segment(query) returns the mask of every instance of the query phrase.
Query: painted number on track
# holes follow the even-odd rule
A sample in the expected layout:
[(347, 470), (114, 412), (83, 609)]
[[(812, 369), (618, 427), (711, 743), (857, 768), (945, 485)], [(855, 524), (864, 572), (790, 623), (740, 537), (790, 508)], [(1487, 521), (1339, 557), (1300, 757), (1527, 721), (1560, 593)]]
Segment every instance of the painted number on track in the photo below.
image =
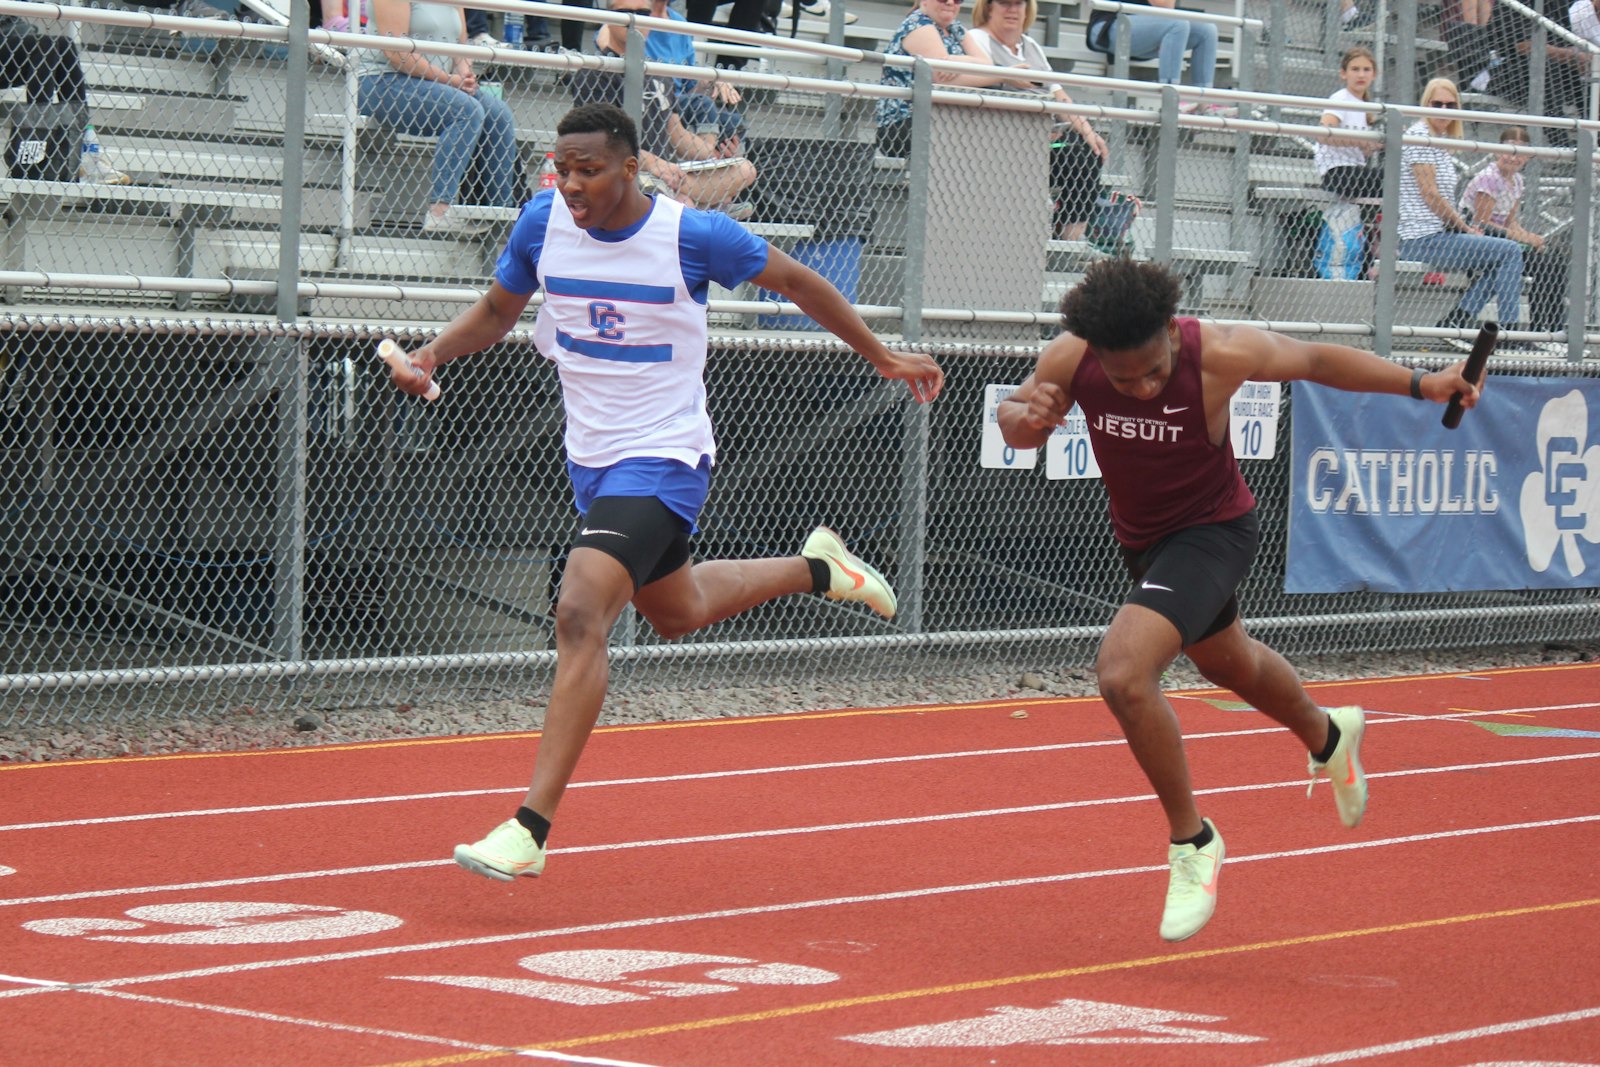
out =
[[(140, 906), (125, 911), (126, 918), (64, 918), (28, 921), (22, 927), (36, 933), (112, 942), (177, 945), (242, 945), (326, 940), (370, 934), (402, 926), (402, 920), (392, 915), (327, 906), (256, 902), (196, 902)], [(189, 927), (174, 930), (162, 927)]]
[[(587, 1006), (642, 1001), (663, 997), (677, 998), (734, 992), (742, 985), (818, 985), (838, 981), (839, 975), (823, 969), (784, 963), (761, 963), (747, 958), (646, 950), (581, 950), (549, 952), (523, 957), (517, 965), (540, 978), (441, 975), (390, 976), (399, 979), (517, 995), (565, 1004)], [(658, 973), (672, 968), (689, 971), (668, 979)], [(637, 977), (650, 972), (653, 977)]]

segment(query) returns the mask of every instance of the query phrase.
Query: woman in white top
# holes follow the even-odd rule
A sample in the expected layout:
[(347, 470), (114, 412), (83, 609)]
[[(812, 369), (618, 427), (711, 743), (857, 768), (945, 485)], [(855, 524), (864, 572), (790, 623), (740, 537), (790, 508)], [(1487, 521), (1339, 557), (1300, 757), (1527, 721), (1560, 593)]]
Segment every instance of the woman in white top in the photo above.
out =
[[(1051, 155), (1051, 187), (1057, 191), (1053, 230), (1064, 240), (1081, 240), (1101, 189), (1100, 173), (1108, 152), (1105, 142), (1083, 116), (1074, 115), (1054, 126)], [(1037, 15), (1036, 0), (977, 0), (973, 14), (974, 27), (966, 37), (977, 42), (994, 66), (1017, 67), (1047, 72), (1052, 69), (1041, 47), (1027, 32)], [(1028, 91), (1049, 95), (1061, 103), (1073, 102), (1060, 83), (1030, 83)]]
[[(470, 60), (420, 52), (374, 51), (363, 52), (359, 69), (358, 111), (405, 133), (439, 138), (431, 171), (430, 205), (422, 220), (423, 232), (470, 234), (484, 232), (490, 227), (452, 212), (464, 181), (481, 192), (481, 202), (489, 206), (516, 207), (523, 194), (512, 112), (504, 100), (481, 91)], [(368, 7), (379, 35), (408, 37), (423, 42), (466, 43), (466, 32), (461, 8), (444, 4), (398, 0), (369, 0)]]
[[(1522, 247), (1514, 241), (1486, 235), (1461, 215), (1456, 206), (1458, 175), (1454, 159), (1447, 150), (1429, 145), (1408, 145), (1403, 148), (1398, 228), (1400, 259), (1424, 262), (1445, 269), (1481, 272), (1463, 294), (1457, 307), (1436, 324), (1442, 328), (1468, 329), (1476, 327), (1480, 314), (1493, 293), (1503, 326), (1518, 328), (1523, 272)], [(1420, 100), (1424, 107), (1438, 110), (1408, 128), (1406, 136), (1462, 139), (1465, 132), (1458, 116), (1461, 95), (1453, 81), (1437, 77), (1427, 84)], [(1470, 350), (1470, 341), (1457, 336), (1448, 340), (1459, 349)]]
[[(1382, 149), (1377, 142), (1355, 138), (1331, 137), (1316, 144), (1314, 156), (1322, 188), (1342, 199), (1351, 200), (1382, 197), (1382, 172), (1368, 165), (1368, 158)], [(1339, 71), (1345, 87), (1332, 94), (1319, 122), (1324, 127), (1369, 130), (1371, 113), (1341, 105), (1369, 102), (1368, 91), (1376, 76), (1375, 58), (1371, 50), (1364, 46), (1355, 46), (1344, 53)]]

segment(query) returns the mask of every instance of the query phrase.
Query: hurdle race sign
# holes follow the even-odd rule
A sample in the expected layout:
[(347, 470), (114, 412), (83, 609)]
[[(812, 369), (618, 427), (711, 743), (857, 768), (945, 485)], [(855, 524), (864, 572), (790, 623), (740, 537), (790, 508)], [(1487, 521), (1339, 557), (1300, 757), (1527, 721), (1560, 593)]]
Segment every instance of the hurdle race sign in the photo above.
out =
[(1491, 376), (1479, 404), (1453, 432), (1440, 427), (1439, 406), (1397, 397), (1347, 393), (1303, 382), (1294, 386), (1290, 525), (1285, 590), (1290, 593), (1364, 590), (1394, 592), (1600, 587), (1600, 379)]
[(990, 384), (985, 386), (980, 458), (981, 467), (992, 469), (1010, 469), (1033, 470), (1037, 462), (1037, 449), (1015, 449), (1005, 443), (998, 424), (998, 405), (1013, 393), (1018, 386), (1003, 384)]

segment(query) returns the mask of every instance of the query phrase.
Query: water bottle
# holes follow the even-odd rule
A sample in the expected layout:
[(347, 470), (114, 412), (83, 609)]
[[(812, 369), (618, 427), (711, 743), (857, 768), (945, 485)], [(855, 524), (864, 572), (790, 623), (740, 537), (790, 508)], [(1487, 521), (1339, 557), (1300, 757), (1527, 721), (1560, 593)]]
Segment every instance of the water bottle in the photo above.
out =
[(553, 152), (547, 152), (539, 173), (539, 189), (552, 189), (558, 186), (558, 175)]
[(524, 24), (524, 15), (520, 13), (508, 13), (504, 14), (503, 35), (505, 43), (512, 48), (520, 48), (523, 42)]
[(99, 181), (101, 174), (101, 149), (94, 126), (90, 123), (84, 130), (81, 145), (82, 154), (80, 162), (79, 175), (92, 181)]

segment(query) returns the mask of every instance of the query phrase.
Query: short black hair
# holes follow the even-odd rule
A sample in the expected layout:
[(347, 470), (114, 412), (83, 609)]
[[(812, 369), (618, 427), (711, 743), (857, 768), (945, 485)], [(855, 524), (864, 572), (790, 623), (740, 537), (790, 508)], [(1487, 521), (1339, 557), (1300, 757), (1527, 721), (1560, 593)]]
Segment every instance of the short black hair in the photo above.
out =
[(1066, 294), (1061, 303), (1062, 326), (1098, 351), (1121, 351), (1141, 346), (1163, 329), (1177, 312), (1183, 282), (1164, 264), (1117, 257), (1099, 260), (1090, 266), (1083, 280)]
[(637, 128), (626, 112), (614, 104), (603, 102), (582, 104), (568, 111), (558, 122), (556, 132), (558, 137), (570, 134), (603, 133), (612, 146), (624, 150), (629, 156), (637, 156), (639, 152)]

